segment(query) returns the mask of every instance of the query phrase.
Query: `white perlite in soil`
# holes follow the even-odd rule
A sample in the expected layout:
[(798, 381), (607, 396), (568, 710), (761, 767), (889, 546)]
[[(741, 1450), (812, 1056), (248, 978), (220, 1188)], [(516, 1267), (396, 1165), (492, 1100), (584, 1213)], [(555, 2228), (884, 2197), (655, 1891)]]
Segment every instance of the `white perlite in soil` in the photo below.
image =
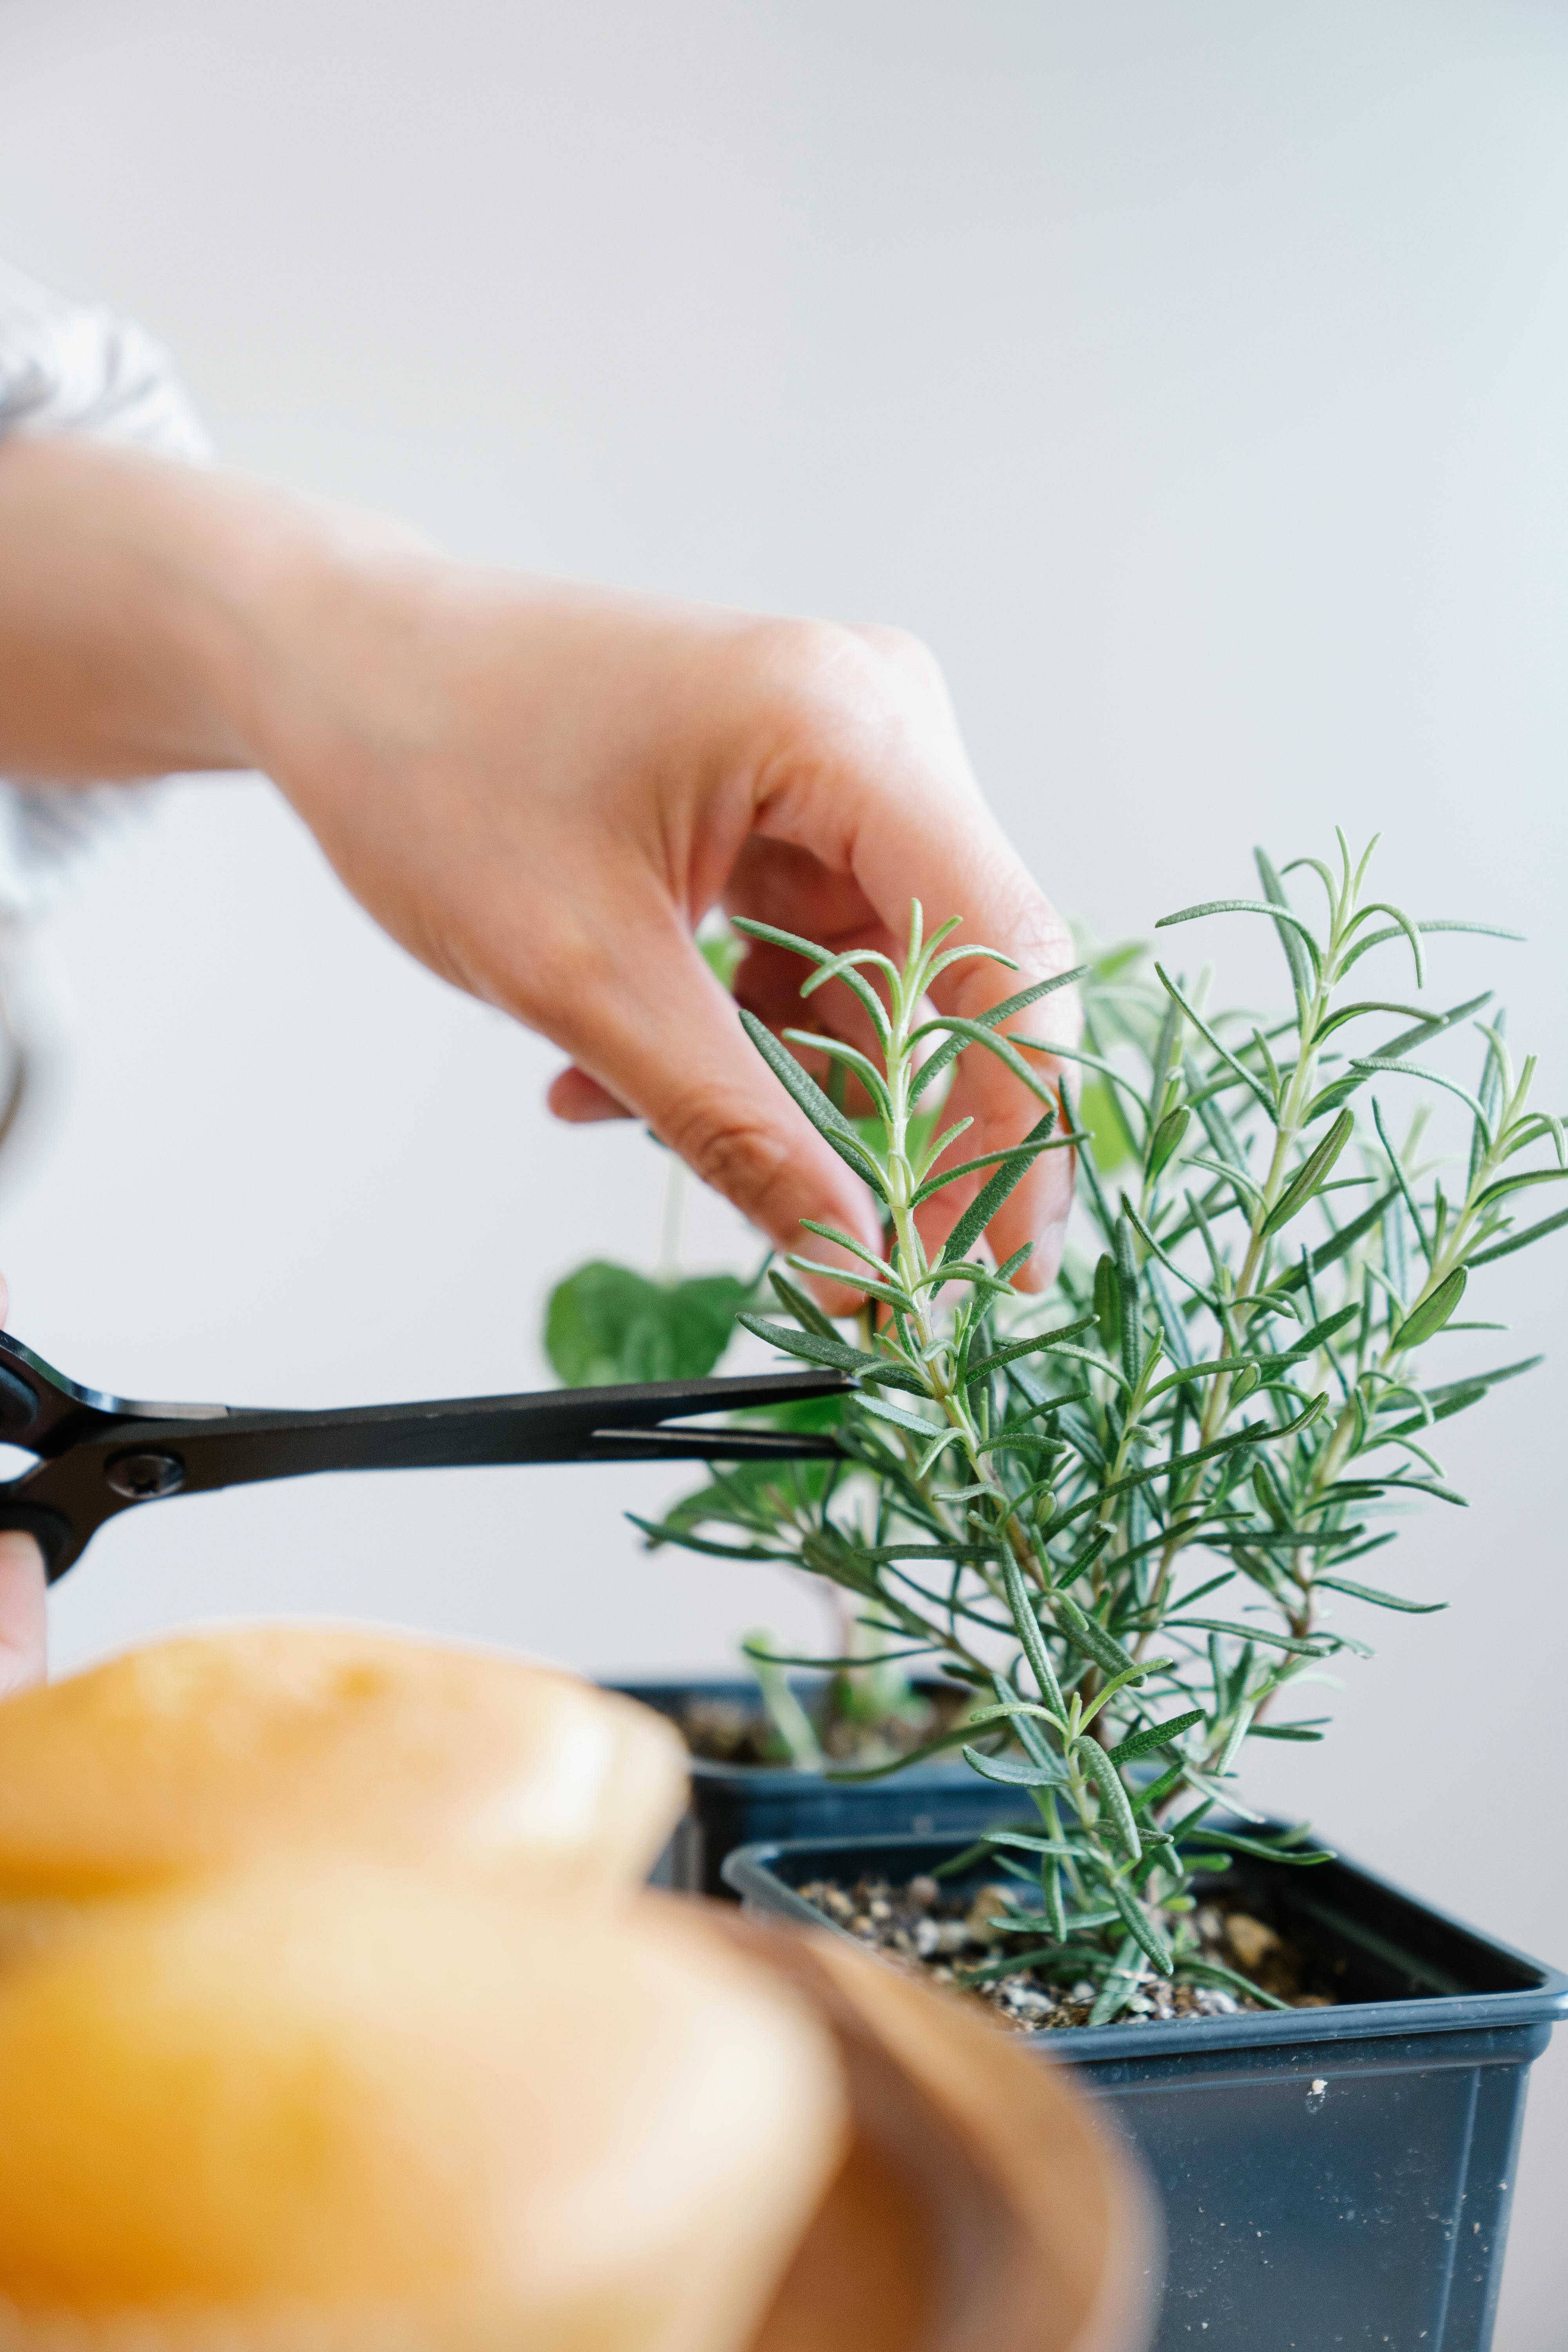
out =
[[(972, 1990), (1016, 2030), (1030, 2033), (1087, 2025), (1098, 1989), (1091, 1980), (1058, 1984), (1027, 1967), (975, 1983), (973, 1973), (1005, 1959), (1008, 1944), (1026, 1952), (1031, 1939), (999, 1927), (999, 1915), (1016, 1910), (1014, 1892), (994, 1884), (954, 1898), (932, 1877), (921, 1875), (901, 1885), (869, 1876), (848, 1887), (832, 1880), (805, 1883), (797, 1892), (834, 1922), (881, 1953), (918, 1968), (933, 1980)], [(1331, 1994), (1304, 1988), (1310, 1972), (1306, 1959), (1268, 1924), (1241, 1910), (1204, 1904), (1192, 1915), (1207, 1962), (1250, 1977), (1289, 2007), (1312, 2008), (1331, 2005)], [(1244, 1992), (1189, 1983), (1170, 1983), (1144, 1962), (1122, 2022), (1180, 2021), (1262, 2010), (1267, 2004)], [(1049, 1941), (1042, 1918), (1037, 1941)]]

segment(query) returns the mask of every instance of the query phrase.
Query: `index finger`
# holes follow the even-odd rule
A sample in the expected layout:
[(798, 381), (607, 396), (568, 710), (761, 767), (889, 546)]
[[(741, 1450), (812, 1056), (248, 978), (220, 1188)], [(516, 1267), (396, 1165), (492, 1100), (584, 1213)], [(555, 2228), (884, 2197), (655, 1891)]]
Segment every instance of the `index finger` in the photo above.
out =
[[(1058, 978), (1077, 961), (1070, 929), (1024, 866), (965, 775), (963, 780), (878, 781), (837, 812), (847, 824), (846, 860), (876, 912), (896, 938), (907, 935), (911, 899), (921, 902), (928, 933), (954, 914), (963, 919), (952, 944), (997, 950), (1013, 966), (977, 957), (956, 963), (938, 980), (933, 992), (939, 1010), (975, 1019), (1034, 982)], [(1016, 1278), (1021, 1288), (1042, 1290), (1055, 1277), (1072, 1196), (1072, 1153), (1060, 1149), (1040, 1155), (994, 1219), (989, 1237), (999, 1263), (1029, 1243), (1035, 1253)], [(974, 1123), (946, 1157), (952, 1165), (1005, 1149), (1021, 1140), (1041, 1116), (1041, 1101), (996, 1055), (974, 1045), (961, 1055), (942, 1124), (968, 1117)], [(1070, 1045), (1077, 1035), (1079, 1017), (1075, 990), (1065, 986), (1001, 1025), (1001, 1031)], [(928, 1250), (941, 1243), (984, 1179), (971, 1177), (933, 1197), (920, 1214)], [(1029, 1066), (1049, 1087), (1059, 1078), (1059, 1065), (1047, 1055), (1029, 1055)]]
[[(1001, 946), (1016, 970), (977, 958), (955, 966), (939, 981), (932, 993), (940, 1010), (978, 1022), (997, 1005), (1040, 982), (1060, 978), (1077, 961), (1069, 931), (1041, 896), (1045, 917), (1035, 914), (1009, 950), (993, 924), (966, 921), (953, 942)], [(1030, 1244), (1034, 1253), (1014, 1276), (1018, 1288), (1036, 1291), (1048, 1287), (1059, 1265), (1073, 1190), (1073, 1155), (1070, 1149), (1056, 1148), (1034, 1160), (991, 1222), (987, 1236), (999, 1265)], [(1043, 1104), (997, 1055), (973, 1043), (962, 1052), (942, 1115), (943, 1127), (967, 1118), (973, 1122), (935, 1170), (986, 1156), (1020, 1141), (1041, 1118)], [(1079, 1016), (1076, 991), (1068, 983), (995, 1025), (998, 1035), (1070, 1045), (1078, 1033)], [(931, 1199), (919, 1214), (927, 1253), (935, 1252), (990, 1172), (985, 1171), (959, 1181)], [(1028, 1051), (1026, 1065), (1059, 1112), (1060, 1062), (1055, 1056)]]

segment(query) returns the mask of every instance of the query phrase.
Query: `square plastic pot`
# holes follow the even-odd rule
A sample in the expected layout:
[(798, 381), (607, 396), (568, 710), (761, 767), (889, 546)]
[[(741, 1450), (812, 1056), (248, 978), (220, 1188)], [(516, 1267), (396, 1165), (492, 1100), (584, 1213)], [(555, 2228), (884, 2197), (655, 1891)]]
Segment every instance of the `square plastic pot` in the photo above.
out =
[[(848, 1837), (870, 1840), (900, 1833), (942, 1836), (1003, 1825), (1022, 1819), (1018, 1792), (985, 1784), (954, 1752), (954, 1760), (932, 1759), (878, 1780), (853, 1785), (793, 1767), (730, 1764), (692, 1758), (690, 1806), (654, 1873), (654, 1884), (722, 1897), (729, 1894), (722, 1865), (735, 1849), (760, 1842)], [(715, 1679), (619, 1683), (609, 1686), (679, 1722), (693, 1703), (717, 1700), (760, 1706), (758, 1685), (752, 1681)], [(791, 1678), (797, 1694), (808, 1706), (822, 1682), (818, 1676)]]
[[(1343, 2347), (1389, 2347), (1391, 2352), (1486, 2352), (1491, 2339), (1529, 2068), (1568, 2009), (1568, 1977), (1485, 1937), (1345, 1861), (1300, 1870), (1245, 1862), (1212, 1884), (1328, 1959), (1342, 1990), (1335, 2007), (1064, 2031), (1040, 2037), (1037, 2047), (1073, 2067), (1142, 2155), (1163, 2206), (1168, 2252), (1157, 2352), (1342, 2352)], [(962, 1840), (907, 1837), (756, 1844), (731, 1854), (724, 1875), (748, 1909), (832, 1927), (796, 1890), (815, 1879), (880, 1875), (900, 1883), (961, 1853)]]

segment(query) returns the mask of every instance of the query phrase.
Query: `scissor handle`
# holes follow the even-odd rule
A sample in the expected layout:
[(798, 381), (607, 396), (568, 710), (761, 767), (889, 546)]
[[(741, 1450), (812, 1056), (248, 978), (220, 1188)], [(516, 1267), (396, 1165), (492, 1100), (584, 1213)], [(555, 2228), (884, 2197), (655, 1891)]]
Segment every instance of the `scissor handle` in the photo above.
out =
[(149, 1421), (192, 1422), (224, 1418), (228, 1409), (220, 1404), (142, 1402), (88, 1388), (69, 1379), (8, 1333), (0, 1332), (0, 1441), (47, 1457), (123, 1423)]
[(20, 1531), (31, 1535), (38, 1545), (45, 1561), (47, 1582), (54, 1583), (79, 1557), (89, 1538), (78, 1538), (68, 1521), (58, 1513), (42, 1507), (30, 1507), (0, 1497), (0, 1532)]

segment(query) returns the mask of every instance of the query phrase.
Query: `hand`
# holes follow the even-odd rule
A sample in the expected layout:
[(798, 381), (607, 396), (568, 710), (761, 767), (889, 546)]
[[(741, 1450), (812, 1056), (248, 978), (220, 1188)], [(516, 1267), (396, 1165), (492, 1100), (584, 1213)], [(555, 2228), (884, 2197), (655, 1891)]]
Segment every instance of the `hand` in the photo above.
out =
[[(784, 1248), (799, 1246), (803, 1216), (878, 1238), (871, 1199), (789, 1101), (741, 1030), (733, 1006), (692, 944), (693, 925), (715, 903), (837, 947), (872, 946), (900, 959), (914, 897), (931, 925), (960, 913), (963, 933), (1013, 957), (1024, 980), (1052, 976), (1072, 961), (1068, 934), (984, 807), (939, 671), (921, 646), (893, 631), (768, 621), (459, 568), (412, 556), (385, 558), (313, 604), (266, 707), (264, 759), (351, 888), (384, 927), (437, 972), (550, 1036), (572, 1057), (548, 1097), (563, 1119), (638, 1116)], [(997, 1255), (1037, 1244), (1026, 1282), (1040, 1287), (1054, 1275), (1071, 1191), (1068, 1154), (1045, 1155), (994, 1222)], [(864, 1045), (865, 1015), (847, 989), (799, 1004), (805, 967), (781, 950), (752, 949), (736, 992), (775, 1029), (817, 1021)], [(964, 1056), (945, 1117), (975, 1119), (954, 1157), (975, 1157), (1017, 1139), (1038, 1116), (1038, 1101), (983, 1051)], [(997, 964), (969, 962), (938, 992), (942, 1009), (977, 1015), (1021, 984)], [(1026, 1020), (1026, 1034), (1073, 1034), (1065, 992)], [(928, 1241), (950, 1225), (973, 1184), (931, 1204)]]
[[(900, 950), (916, 896), (931, 925), (960, 914), (967, 939), (1002, 950), (1028, 981), (1068, 968), (1067, 931), (994, 823), (978, 793), (939, 672), (922, 647), (896, 632), (754, 618), (442, 562), (391, 527), (320, 509), (226, 475), (82, 441), (14, 439), (0, 448), (0, 772), (62, 781), (256, 765), (274, 775), (367, 910), (432, 970), (554, 1039), (571, 1058), (550, 1099), (564, 1119), (638, 1116), (785, 1249), (806, 1215), (875, 1240), (873, 1202), (766, 1071), (691, 940), (693, 926), (716, 903), (841, 946)], [(997, 1254), (1038, 1244), (1024, 1280), (1041, 1286), (1054, 1271), (1069, 1202), (1068, 1153), (1043, 1156), (993, 1224)], [(1019, 1139), (1039, 1105), (992, 1056), (972, 1052), (961, 1064), (950, 1115), (973, 1117), (961, 1156), (975, 1157)], [(739, 993), (776, 1028), (800, 1019), (800, 968), (775, 950), (748, 957)], [(975, 1015), (1020, 985), (998, 966), (966, 962), (938, 991), (942, 1008)], [(811, 1013), (855, 1038), (861, 1010), (844, 990), (812, 999)], [(1026, 1018), (1027, 1034), (1071, 1034), (1065, 992)], [(965, 1203), (956, 1186), (928, 1211), (932, 1239)]]
[[(0, 1697), (44, 1679), (46, 1669), (47, 1609), (44, 1560), (38, 1547), (30, 1536), (17, 1531), (0, 1532)], [(4, 1279), (0, 1276), (0, 1325), (4, 1325), (8, 1308), (8, 1296)]]

